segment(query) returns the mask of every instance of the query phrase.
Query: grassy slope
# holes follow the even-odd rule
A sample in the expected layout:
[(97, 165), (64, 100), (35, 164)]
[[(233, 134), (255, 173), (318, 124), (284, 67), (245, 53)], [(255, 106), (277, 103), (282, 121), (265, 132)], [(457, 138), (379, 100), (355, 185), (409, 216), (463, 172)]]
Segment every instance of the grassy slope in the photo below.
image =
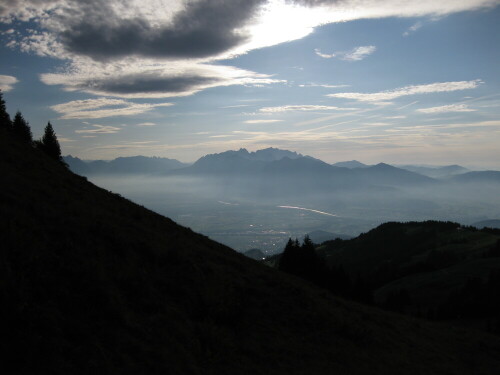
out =
[(18, 144), (0, 133), (0, 167), (2, 178), (0, 193), (3, 247), (0, 253), (1, 343), (0, 349), (7, 359), (2, 366), (9, 373), (87, 374), (91, 372), (149, 374), (321, 374), (336, 371), (343, 374), (446, 374), (495, 373), (500, 366), (500, 340), (491, 336), (460, 330), (454, 330), (342, 301), (308, 284), (264, 266), (116, 195), (94, 186), (26, 146)]

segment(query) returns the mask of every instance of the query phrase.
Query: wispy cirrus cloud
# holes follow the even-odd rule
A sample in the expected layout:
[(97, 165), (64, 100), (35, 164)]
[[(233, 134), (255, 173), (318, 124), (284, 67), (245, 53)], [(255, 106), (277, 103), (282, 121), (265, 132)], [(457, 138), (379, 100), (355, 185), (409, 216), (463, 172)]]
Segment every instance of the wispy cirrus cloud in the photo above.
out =
[(251, 124), (261, 124), (270, 123), (283, 122), (283, 120), (275, 119), (259, 119), (255, 120), (250, 120), (244, 121), (244, 123)]
[(294, 111), (326, 111), (330, 110), (337, 111), (344, 111), (355, 110), (358, 108), (343, 108), (334, 106), (314, 105), (284, 105), (286, 106), (266, 107), (260, 108), (258, 112), (269, 113), (280, 113)]
[(164, 107), (171, 106), (173, 103), (140, 104), (127, 101), (121, 99), (99, 98), (97, 99), (78, 100), (52, 106), (51, 109), (61, 114), (61, 119), (93, 119), (118, 116), (129, 116), (144, 113), (158, 107)]
[(386, 116), (385, 119), (404, 119), (407, 117), (404, 115), (398, 115), (394, 116)]
[(314, 51), (316, 55), (323, 58), (328, 59), (335, 57), (337, 55), (334, 53), (328, 54), (322, 53), (319, 49), (315, 49)]
[(479, 79), (469, 81), (465, 81), (443, 82), (420, 85), (412, 85), (392, 90), (373, 93), (360, 93), (352, 92), (329, 94), (326, 96), (337, 98), (351, 99), (364, 102), (369, 102), (373, 103), (378, 102), (382, 102), (395, 99), (400, 97), (413, 95), (434, 93), (449, 92), (476, 88), (484, 82)]
[(357, 47), (350, 51), (344, 54), (341, 58), (342, 60), (349, 61), (358, 61), (362, 60), (368, 56), (376, 51), (376, 47), (371, 45), (369, 46), (363, 46)]
[(376, 47), (371, 45), (369, 46), (362, 46), (356, 47), (348, 51), (340, 51), (329, 54), (323, 53), (318, 49), (315, 49), (315, 52), (318, 56), (326, 59), (335, 58), (346, 61), (358, 61), (362, 60), (368, 56), (376, 51)]
[(413, 33), (415, 32), (423, 26), (423, 22), (422, 21), (418, 21), (415, 23), (406, 30), (403, 34), (404, 37), (408, 36)]
[(232, 134), (221, 134), (219, 135), (211, 135), (207, 137), (209, 138), (230, 138), (235, 136)]
[(68, 143), (75, 142), (75, 140), (73, 139), (68, 138), (64, 137), (58, 137), (58, 141), (62, 143)]
[(107, 125), (93, 124), (90, 129), (81, 129), (75, 130), (75, 133), (82, 134), (89, 134), (93, 135), (100, 134), (113, 134), (118, 132), (122, 130), (121, 128)]
[(444, 113), (455, 112), (473, 112), (477, 110), (470, 108), (465, 104), (451, 104), (453, 105), (448, 105), (418, 109), (415, 111), (428, 114)]
[(5, 75), (0, 75), (0, 90), (4, 91), (2, 92), (7, 92), (13, 89), (14, 85), (18, 82), (19, 82), (16, 77)]
[(145, 61), (137, 68), (139, 62), (134, 58), (111, 64), (103, 65), (99, 63), (94, 63), (79, 67), (67, 73), (49, 73), (41, 75), (41, 80), (48, 85), (62, 85), (66, 91), (84, 91), (96, 95), (102, 95), (126, 98), (162, 98), (188, 96), (208, 88), (235, 85), (259, 85), (285, 82), (275, 79), (268, 75), (255, 73), (250, 71), (227, 66), (204, 64), (198, 64), (191, 62), (172, 62), (163, 64), (153, 61)]
[(328, 84), (322, 84), (310, 83), (308, 84), (300, 84), (297, 86), (302, 87), (313, 87), (332, 88), (343, 88), (348, 87), (351, 85), (341, 84), (336, 85)]

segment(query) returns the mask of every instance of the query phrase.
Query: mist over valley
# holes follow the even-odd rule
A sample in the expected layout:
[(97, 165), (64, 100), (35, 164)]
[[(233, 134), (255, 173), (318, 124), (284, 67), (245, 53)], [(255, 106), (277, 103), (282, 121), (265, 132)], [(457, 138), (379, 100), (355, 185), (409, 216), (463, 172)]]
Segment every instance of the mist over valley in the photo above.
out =
[(460, 166), (436, 167), (396, 167), (381, 163), (373, 166), (349, 162), (351, 168), (324, 163), (320, 160), (289, 151), (270, 148), (253, 152), (244, 149), (208, 155), (189, 166), (171, 159), (138, 157), (122, 158), (111, 161), (84, 161), (71, 157), (65, 159), (73, 171), (86, 176), (97, 185), (118, 193), (179, 223), (242, 252), (256, 248), (269, 255), (281, 251), (289, 237), (301, 238), (306, 234), (319, 230), (331, 233), (332, 239), (336, 236), (356, 236), (388, 221), (410, 221), (435, 220), (452, 221), (467, 225), (500, 217), (500, 199), (498, 193), (500, 185), (500, 171), (470, 171)]

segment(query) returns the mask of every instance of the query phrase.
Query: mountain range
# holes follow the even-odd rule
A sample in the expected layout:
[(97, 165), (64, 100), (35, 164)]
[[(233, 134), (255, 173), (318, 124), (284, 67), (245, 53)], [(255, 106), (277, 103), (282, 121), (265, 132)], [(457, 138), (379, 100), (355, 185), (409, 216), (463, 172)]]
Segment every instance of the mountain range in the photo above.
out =
[(142, 174), (153, 175), (175, 174), (182, 175), (247, 176), (304, 176), (317, 179), (318, 185), (339, 186), (353, 186), (361, 184), (391, 186), (429, 184), (435, 179), (446, 179), (460, 182), (481, 181), (497, 181), (499, 177), (496, 171), (472, 172), (458, 165), (454, 165), (439, 167), (428, 167), (407, 165), (401, 166), (393, 166), (383, 163), (369, 166), (355, 160), (337, 163), (330, 165), (318, 159), (303, 155), (296, 152), (274, 148), (269, 148), (251, 152), (243, 148), (236, 151), (228, 151), (204, 156), (191, 165), (167, 158), (137, 156), (131, 157), (122, 157), (109, 161), (98, 160), (84, 161), (70, 155), (63, 158), (73, 172), (86, 176), (102, 174), (117, 175)]

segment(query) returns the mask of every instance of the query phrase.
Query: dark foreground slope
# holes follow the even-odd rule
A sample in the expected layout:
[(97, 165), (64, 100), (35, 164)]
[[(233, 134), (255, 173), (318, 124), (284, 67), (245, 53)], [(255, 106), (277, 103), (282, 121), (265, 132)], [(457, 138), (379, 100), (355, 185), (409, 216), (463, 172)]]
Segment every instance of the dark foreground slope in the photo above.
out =
[(0, 254), (0, 304), (2, 372), (12, 374), (88, 374), (92, 373), (123, 374), (391, 374), (445, 374), (495, 373), (500, 367), (500, 340), (494, 337), (460, 330), (452, 331), (439, 326), (345, 302), (307, 284), (264, 266), (116, 195), (94, 186), (26, 146), (15, 143), (0, 132), (2, 247)]
[(389, 222), (348, 241), (339, 240), (324, 242), (317, 251), (324, 256), (332, 267), (341, 267), (352, 277), (359, 274), (373, 290), (375, 303), (392, 309), (473, 326), (500, 334), (500, 230), (488, 229), (479, 230), (473, 227), (464, 227), (457, 223), (449, 222), (426, 221), (401, 223)]

